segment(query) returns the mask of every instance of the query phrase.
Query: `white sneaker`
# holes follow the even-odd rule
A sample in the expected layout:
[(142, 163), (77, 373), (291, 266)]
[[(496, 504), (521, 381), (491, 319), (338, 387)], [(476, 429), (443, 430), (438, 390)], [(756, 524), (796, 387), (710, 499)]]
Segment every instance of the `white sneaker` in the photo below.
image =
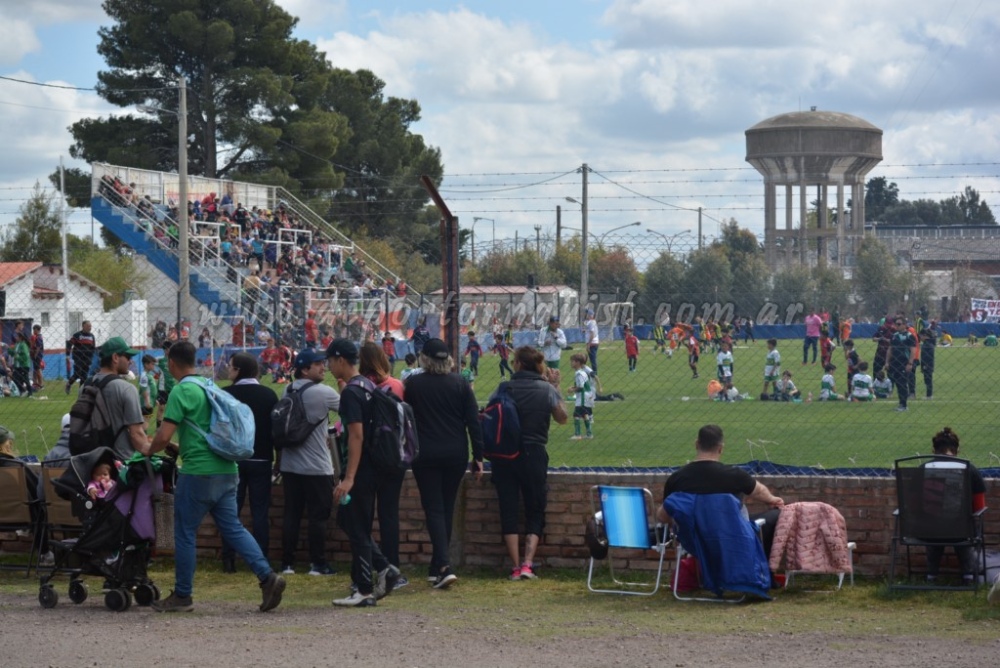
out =
[(295, 574), (294, 566), (290, 565), (285, 565), (281, 572), (282, 575), (290, 575)]
[(375, 598), (372, 594), (364, 595), (359, 592), (355, 592), (345, 598), (332, 600), (332, 605), (340, 607), (373, 607), (377, 605)]
[(988, 602), (992, 605), (996, 605), (1000, 604), (1000, 574), (998, 574), (993, 583), (987, 597)]

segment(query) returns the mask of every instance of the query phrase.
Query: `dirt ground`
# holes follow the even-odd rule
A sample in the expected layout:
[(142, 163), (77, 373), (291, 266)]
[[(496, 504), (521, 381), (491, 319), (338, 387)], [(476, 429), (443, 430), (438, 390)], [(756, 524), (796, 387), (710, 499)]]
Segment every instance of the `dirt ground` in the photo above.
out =
[(649, 666), (676, 668), (764, 665), (768, 668), (888, 668), (924, 665), (993, 666), (1000, 655), (1000, 638), (985, 638), (979, 645), (957, 640), (872, 635), (861, 639), (835, 633), (783, 634), (737, 634), (726, 636), (638, 632), (596, 632), (594, 637), (567, 636), (517, 643), (501, 631), (476, 635), (452, 626), (440, 626), (421, 615), (384, 608), (360, 610), (282, 608), (265, 615), (231, 603), (199, 602), (194, 613), (163, 615), (136, 606), (123, 613), (109, 612), (95, 600), (78, 607), (62, 601), (57, 608), (44, 611), (32, 597), (0, 598), (0, 666), (7, 668), (25, 667), (134, 666), (348, 666), (471, 667), (564, 666), (580, 667)]

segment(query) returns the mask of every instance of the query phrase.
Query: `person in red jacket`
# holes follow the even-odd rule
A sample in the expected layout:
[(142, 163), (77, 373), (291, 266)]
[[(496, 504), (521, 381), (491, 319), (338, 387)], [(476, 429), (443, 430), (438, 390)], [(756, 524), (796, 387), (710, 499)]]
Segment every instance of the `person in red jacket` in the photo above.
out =
[(625, 350), (628, 361), (628, 372), (635, 372), (639, 353), (639, 340), (634, 334), (631, 326), (625, 326), (624, 330)]

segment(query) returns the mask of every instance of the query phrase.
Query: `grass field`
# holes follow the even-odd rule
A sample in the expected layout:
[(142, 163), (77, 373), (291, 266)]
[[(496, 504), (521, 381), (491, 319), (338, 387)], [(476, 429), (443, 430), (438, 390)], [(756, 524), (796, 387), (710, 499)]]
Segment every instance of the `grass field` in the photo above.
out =
[[(1000, 467), (1000, 443), (996, 439), (1000, 353), (996, 349), (964, 346), (937, 350), (933, 401), (925, 401), (922, 376), (917, 374), (917, 396), (906, 413), (895, 413), (896, 399), (865, 404), (843, 402), (781, 403), (759, 401), (766, 348), (763, 342), (735, 348), (735, 386), (753, 399), (729, 404), (710, 401), (705, 386), (715, 375), (714, 354), (702, 354), (699, 379), (693, 379), (682, 352), (671, 358), (652, 352), (652, 343), (643, 341), (636, 373), (628, 373), (622, 343), (618, 340), (601, 345), (599, 371), (605, 393), (620, 392), (626, 400), (596, 403), (593, 441), (569, 441), (574, 426), (553, 426), (550, 435), (550, 460), (553, 467), (679, 466), (691, 457), (696, 430), (709, 421), (723, 426), (726, 434), (726, 460), (733, 463), (759, 459), (782, 464), (831, 468), (888, 468), (896, 458), (930, 451), (930, 437), (943, 426), (950, 425), (962, 437), (962, 453), (981, 468)], [(0, 399), (0, 423), (17, 433), (17, 451), (42, 456), (57, 438), (60, 417), (69, 409), (72, 399), (64, 394), (61, 381), (50, 381), (37, 399)], [(797, 387), (818, 396), (821, 373), (819, 365), (801, 366), (801, 342), (797, 340), (779, 341), (785, 369), (792, 370)], [(478, 399), (484, 403), (499, 381), (498, 358), (488, 354), (480, 360), (480, 374), (475, 386)], [(847, 372), (840, 347), (833, 354), (838, 391), (845, 390)], [(569, 394), (573, 374), (566, 351), (561, 365), (563, 393)], [(875, 344), (861, 340), (858, 351), (862, 359), (872, 360)]]

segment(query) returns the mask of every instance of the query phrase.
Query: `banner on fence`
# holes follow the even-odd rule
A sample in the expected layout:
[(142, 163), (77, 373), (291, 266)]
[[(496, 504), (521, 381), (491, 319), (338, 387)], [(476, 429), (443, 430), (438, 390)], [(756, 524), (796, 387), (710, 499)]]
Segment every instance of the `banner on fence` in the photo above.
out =
[(973, 322), (994, 323), (1000, 322), (1000, 300), (972, 298), (970, 307), (971, 318)]

